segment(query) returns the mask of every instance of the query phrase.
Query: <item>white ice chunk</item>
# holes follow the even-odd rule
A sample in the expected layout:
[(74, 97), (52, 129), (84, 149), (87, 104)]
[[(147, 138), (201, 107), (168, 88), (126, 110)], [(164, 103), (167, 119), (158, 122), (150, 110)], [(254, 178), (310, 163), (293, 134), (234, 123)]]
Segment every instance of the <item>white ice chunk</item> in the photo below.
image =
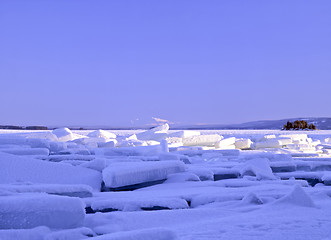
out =
[(91, 186), (94, 190), (99, 190), (101, 186), (101, 173), (94, 170), (81, 167), (77, 166), (73, 166), (66, 164), (50, 162), (22, 157), (14, 156), (7, 154), (0, 154), (0, 183), (30, 182), (35, 183), (65, 184), (85, 184)]
[(177, 131), (169, 134), (169, 137), (183, 138), (187, 138), (189, 137), (201, 135), (202, 134), (198, 131), (186, 130), (182, 130), (184, 131)]
[(111, 139), (109, 138), (114, 139), (116, 138), (116, 134), (112, 133), (111, 132), (99, 129), (100, 130), (93, 131), (88, 134), (88, 137), (96, 138)]
[(136, 134), (137, 139), (142, 140), (156, 140), (156, 141), (164, 139), (167, 137), (167, 131), (169, 130), (169, 126), (168, 124), (164, 124), (146, 131), (139, 133)]
[(169, 174), (185, 171), (185, 166), (183, 162), (177, 161), (163, 161), (159, 162), (131, 162), (130, 164), (126, 163), (115, 163), (111, 164), (103, 170), (103, 179), (106, 187), (113, 188), (138, 184), (147, 182), (151, 182), (161, 180), (165, 180)]
[(59, 129), (55, 129), (51, 132), (58, 138), (58, 141), (64, 142), (74, 140), (74, 136), (71, 130), (67, 128), (57, 128)]
[(250, 149), (253, 142), (249, 139), (236, 139), (235, 144), (236, 149)]
[(77, 139), (83, 138), (87, 138), (86, 136), (73, 133), (70, 129), (66, 128), (57, 128), (59, 129), (55, 129), (51, 132), (58, 138), (58, 141), (63, 142), (71, 141)]
[(214, 134), (210, 135), (204, 135), (194, 136), (186, 138), (183, 138), (183, 145), (186, 146), (214, 146), (216, 145), (218, 141), (222, 140), (222, 136), (221, 136), (217, 134)]
[(123, 139), (119, 141), (118, 141), (116, 145), (116, 147), (129, 147), (142, 146), (146, 146), (148, 145), (146, 141), (143, 141), (135, 139), (131, 139), (125, 140), (127, 139)]
[(215, 148), (224, 149), (235, 149), (235, 145), (234, 145), (236, 141), (236, 138), (235, 137), (231, 137), (229, 138), (225, 138), (221, 140), (216, 143)]
[(167, 137), (166, 140), (168, 142), (168, 146), (171, 147), (179, 147), (183, 146), (183, 140), (182, 138), (174, 137)]
[(165, 139), (160, 142), (162, 152), (167, 152), (165, 153), (169, 152), (169, 151), (168, 143)]
[(282, 146), (282, 144), (280, 140), (274, 139), (269, 139), (264, 141), (258, 142), (256, 142), (254, 146), (255, 146), (256, 149), (267, 148), (281, 148)]
[(9, 229), (13, 228), (18, 229), (27, 228), (31, 228), (39, 226), (46, 226), (52, 228), (73, 228), (82, 226), (85, 216), (85, 205), (79, 198), (59, 196), (44, 194), (24, 194), (20, 195), (0, 197), (0, 229)]
[(289, 138), (293, 140), (291, 141), (306, 141), (308, 137), (307, 134), (284, 134), (277, 136), (280, 138)]
[(168, 129), (169, 131), (169, 126), (166, 122), (165, 124), (163, 124), (159, 126), (153, 128), (148, 131), (151, 131), (156, 132), (160, 132), (167, 133)]
[(289, 144), (292, 144), (293, 142), (294, 141), (290, 138), (277, 138), (278, 141), (280, 141), (280, 145), (285, 146)]

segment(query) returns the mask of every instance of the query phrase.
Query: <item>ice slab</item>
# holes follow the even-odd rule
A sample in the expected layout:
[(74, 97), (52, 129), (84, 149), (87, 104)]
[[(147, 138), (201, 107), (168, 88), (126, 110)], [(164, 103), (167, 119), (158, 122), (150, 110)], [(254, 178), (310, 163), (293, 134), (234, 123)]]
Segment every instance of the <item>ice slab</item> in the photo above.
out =
[(186, 146), (214, 146), (216, 145), (218, 141), (222, 140), (222, 136), (221, 136), (217, 134), (214, 134), (210, 135), (206, 135), (192, 136), (187, 138), (183, 138), (183, 145)]
[(160, 209), (158, 210), (171, 209), (184, 209), (189, 207), (187, 203), (184, 199), (176, 198), (157, 198), (153, 197), (141, 199), (140, 197), (133, 199), (122, 198), (115, 199), (99, 200), (93, 201), (91, 205), (92, 210), (96, 211), (107, 212), (107, 209), (111, 209), (111, 211), (130, 211), (151, 210), (155, 210)]
[(187, 138), (189, 137), (201, 135), (202, 134), (198, 131), (188, 130), (184, 130), (182, 131), (178, 131), (168, 134), (169, 137), (182, 138)]
[(19, 195), (0, 197), (0, 229), (18, 229), (31, 228), (39, 226), (46, 226), (52, 228), (73, 228), (82, 226), (85, 215), (85, 205), (79, 198), (59, 196), (44, 194), (23, 194)]
[(103, 179), (106, 187), (111, 188), (115, 188), (143, 183), (146, 182), (150, 182), (162, 180), (165, 180), (169, 174), (181, 172), (185, 171), (185, 166), (183, 162), (177, 161), (162, 161), (158, 162), (133, 162), (129, 164), (125, 163), (115, 163), (111, 164), (103, 170)]
[(234, 149), (235, 147), (236, 138), (235, 137), (231, 137), (229, 138), (225, 138), (221, 140), (216, 143), (215, 148), (226, 149)]
[(0, 151), (6, 153), (14, 155), (41, 155), (48, 156), (49, 154), (49, 149), (45, 148), (0, 148)]
[(75, 197), (79, 197), (83, 198), (88, 197), (92, 197), (92, 193), (93, 189), (90, 186), (86, 185), (76, 185), (54, 184), (0, 184), (0, 192), (5, 191), (11, 193), (46, 193), (50, 194), (66, 196)]
[(101, 173), (97, 171), (77, 166), (72, 166), (67, 164), (50, 162), (34, 159), (23, 157), (14, 156), (9, 154), (0, 154), (0, 183), (10, 183), (25, 182), (38, 183), (61, 184), (83, 184), (91, 186), (95, 190), (100, 190), (101, 186)]
[(236, 139), (235, 144), (236, 149), (250, 149), (252, 144), (254, 143), (249, 139)]

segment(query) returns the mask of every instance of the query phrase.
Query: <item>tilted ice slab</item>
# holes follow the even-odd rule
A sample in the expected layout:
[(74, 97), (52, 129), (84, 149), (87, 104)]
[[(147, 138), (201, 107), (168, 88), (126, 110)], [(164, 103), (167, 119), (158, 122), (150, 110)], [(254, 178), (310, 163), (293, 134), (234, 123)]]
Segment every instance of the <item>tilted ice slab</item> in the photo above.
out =
[(114, 188), (132, 185), (149, 182), (152, 182), (161, 180), (165, 180), (169, 174), (181, 172), (185, 171), (185, 166), (183, 162), (179, 161), (162, 161), (158, 162), (141, 162), (121, 163), (113, 163), (108, 167), (103, 170), (103, 179), (106, 187)]
[(103, 211), (109, 209), (113, 210), (128, 211), (150, 210), (163, 209), (180, 209), (189, 208), (188, 203), (184, 199), (176, 198), (159, 198), (151, 197), (149, 198), (136, 198), (132, 199), (122, 198), (115, 199), (99, 200), (92, 202), (91, 207), (94, 211)]
[(15, 193), (45, 193), (59, 195), (74, 197), (92, 197), (92, 190), (93, 190), (90, 186), (86, 185), (76, 185), (54, 184), (0, 184), (0, 193), (2, 192)]
[(0, 152), (2, 152), (14, 155), (43, 155), (48, 156), (49, 154), (49, 149), (45, 148), (27, 148), (21, 147), (19, 148), (0, 148)]
[[(33, 138), (27, 138), (30, 136), (24, 136), (26, 137), (13, 135), (6, 136), (0, 135), (0, 147), (2, 148), (6, 146), (21, 147), (41, 148), (45, 148), (50, 149), (50, 144), (51, 140), (47, 139)], [(55, 141), (56, 140), (56, 136), (54, 136)]]
[(227, 149), (231, 149), (235, 148), (234, 143), (235, 145), (236, 139), (235, 137), (231, 137), (229, 138), (225, 138), (217, 142), (215, 146), (216, 148)]
[(10, 183), (25, 182), (38, 183), (61, 184), (85, 184), (91, 186), (95, 190), (100, 190), (101, 186), (101, 173), (97, 171), (77, 166), (72, 166), (67, 164), (50, 162), (23, 157), (13, 156), (9, 154), (0, 154), (0, 183)]
[(31, 228), (39, 226), (45, 226), (53, 228), (74, 228), (82, 225), (85, 217), (85, 205), (79, 198), (59, 196), (44, 194), (21, 194), (19, 195), (0, 197), (0, 229), (9, 229), (14, 228), (18, 229), (23, 228)]
[(167, 136), (167, 131), (169, 130), (169, 126), (168, 124), (164, 124), (159, 126), (158, 126), (149, 130), (139, 133), (136, 134), (137, 139), (142, 140), (154, 140), (158, 141), (166, 138)]

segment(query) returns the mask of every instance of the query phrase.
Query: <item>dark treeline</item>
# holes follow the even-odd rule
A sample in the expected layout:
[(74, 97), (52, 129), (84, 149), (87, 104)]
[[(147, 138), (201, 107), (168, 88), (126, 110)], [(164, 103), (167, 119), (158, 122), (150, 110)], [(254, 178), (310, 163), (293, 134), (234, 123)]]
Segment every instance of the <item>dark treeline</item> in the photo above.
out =
[(313, 124), (312, 123), (308, 125), (307, 121), (301, 120), (297, 120), (293, 122), (287, 121), (287, 125), (286, 123), (283, 127), (283, 130), (304, 130), (302, 129), (316, 130), (316, 126)]
[(48, 130), (48, 127), (44, 126), (28, 126), (24, 127), (20, 126), (8, 125), (0, 125), (0, 129), (18, 130)]

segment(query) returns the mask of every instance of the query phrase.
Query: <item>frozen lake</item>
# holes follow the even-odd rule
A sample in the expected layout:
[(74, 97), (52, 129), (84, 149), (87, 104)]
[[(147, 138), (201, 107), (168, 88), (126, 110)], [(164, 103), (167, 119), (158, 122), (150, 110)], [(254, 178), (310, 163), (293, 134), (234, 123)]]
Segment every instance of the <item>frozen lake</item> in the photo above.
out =
[(331, 130), (315, 131), (239, 130), (193, 130), (174, 131), (166, 124), (150, 130), (71, 131), (65, 128), (52, 131), (32, 131), (0, 130), (0, 239), (110, 239), (273, 239), (331, 239)]

